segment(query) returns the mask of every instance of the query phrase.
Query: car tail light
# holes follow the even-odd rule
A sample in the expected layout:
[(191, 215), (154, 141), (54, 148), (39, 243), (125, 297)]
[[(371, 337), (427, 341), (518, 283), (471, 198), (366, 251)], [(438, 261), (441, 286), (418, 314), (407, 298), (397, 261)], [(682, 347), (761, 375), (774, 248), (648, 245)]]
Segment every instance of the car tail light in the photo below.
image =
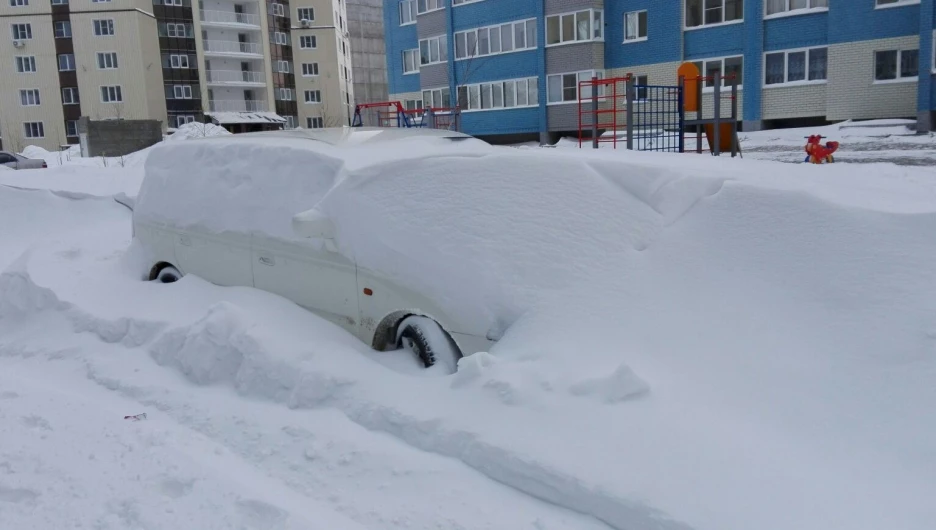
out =
[(44, 161), (43, 160), (42, 167), (43, 168), (48, 168), (47, 163)]

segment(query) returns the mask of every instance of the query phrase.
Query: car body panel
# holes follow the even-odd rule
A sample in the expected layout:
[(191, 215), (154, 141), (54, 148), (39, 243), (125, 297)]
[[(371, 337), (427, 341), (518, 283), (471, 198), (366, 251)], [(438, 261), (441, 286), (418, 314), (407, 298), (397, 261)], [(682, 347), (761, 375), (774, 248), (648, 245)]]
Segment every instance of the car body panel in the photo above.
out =
[(36, 169), (42, 169), (47, 167), (46, 161), (39, 159), (31, 159), (12, 153), (4, 151), (0, 151), (0, 164), (15, 170)]

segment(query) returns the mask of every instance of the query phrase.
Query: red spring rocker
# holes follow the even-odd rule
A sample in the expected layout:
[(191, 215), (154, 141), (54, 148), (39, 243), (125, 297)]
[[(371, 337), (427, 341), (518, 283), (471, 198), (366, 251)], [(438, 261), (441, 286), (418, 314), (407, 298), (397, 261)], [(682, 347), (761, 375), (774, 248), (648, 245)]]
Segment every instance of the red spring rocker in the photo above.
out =
[(829, 141), (822, 145), (819, 140), (826, 138), (820, 135), (812, 135), (807, 138), (807, 143), (804, 151), (808, 154), (803, 162), (816, 164), (829, 163), (834, 163), (833, 153), (839, 148), (839, 142), (833, 141)]

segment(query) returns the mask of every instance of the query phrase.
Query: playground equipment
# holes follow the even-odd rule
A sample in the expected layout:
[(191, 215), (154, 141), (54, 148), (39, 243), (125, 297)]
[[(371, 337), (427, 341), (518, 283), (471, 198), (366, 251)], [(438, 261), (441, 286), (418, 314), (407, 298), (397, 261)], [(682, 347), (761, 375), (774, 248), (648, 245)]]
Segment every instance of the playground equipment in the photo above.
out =
[[(688, 129), (694, 126), (696, 134), (696, 153), (702, 153), (702, 135), (704, 131), (711, 155), (718, 156), (724, 151), (730, 152), (733, 157), (741, 154), (737, 132), (738, 116), (738, 90), (736, 76), (732, 75), (722, 78), (720, 71), (709, 77), (700, 76), (698, 68), (694, 63), (684, 63), (677, 71), (678, 84), (673, 86), (638, 84), (634, 75), (605, 79), (592, 78), (578, 83), (578, 136), (580, 148), (589, 138), (594, 149), (602, 142), (610, 142), (616, 149), (618, 142), (625, 143), (628, 150), (685, 152), (685, 137)], [(711, 117), (705, 117), (703, 110), (703, 85), (709, 83), (712, 89)], [(730, 101), (730, 116), (722, 118), (723, 98)], [(723, 90), (723, 81), (731, 88), (726, 96)], [(686, 120), (686, 112), (695, 112), (695, 118)]]
[(361, 104), (356, 105), (351, 127), (357, 127), (367, 126), (408, 128), (417, 127), (424, 127), (457, 131), (460, 124), (460, 111), (458, 107), (448, 108), (405, 109), (400, 101), (389, 101)]
[(824, 145), (819, 142), (827, 137), (819, 135), (812, 135), (807, 137), (807, 143), (804, 151), (808, 154), (803, 162), (816, 164), (829, 163), (834, 163), (833, 153), (839, 148), (839, 142), (833, 141), (827, 141)]

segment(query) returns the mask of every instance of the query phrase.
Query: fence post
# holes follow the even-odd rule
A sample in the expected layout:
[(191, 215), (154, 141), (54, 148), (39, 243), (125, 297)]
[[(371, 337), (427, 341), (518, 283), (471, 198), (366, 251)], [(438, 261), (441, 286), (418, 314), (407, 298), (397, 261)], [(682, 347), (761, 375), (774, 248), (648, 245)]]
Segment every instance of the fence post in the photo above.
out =
[(628, 150), (634, 150), (633, 131), (634, 119), (633, 121), (635, 81), (633, 76), (628, 76), (626, 80), (625, 90), (626, 110), (626, 123), (627, 139), (626, 141)]
[(720, 71), (716, 71), (714, 75), (714, 125), (713, 138), (714, 144), (712, 152), (713, 152), (714, 156), (720, 156), (720, 147), (721, 101), (721, 87), (722, 77)]
[(684, 100), (685, 78), (680, 75), (678, 85), (678, 95), (677, 99), (678, 109), (678, 129), (679, 133), (678, 146), (678, 152), (683, 153), (685, 152), (685, 119)]
[[(700, 76), (695, 84), (697, 96), (696, 119), (698, 123), (703, 119), (703, 101), (702, 97), (703, 93), (703, 85), (705, 81), (704, 77)], [(696, 125), (697, 135), (697, 153), (701, 155), (702, 151), (701, 143), (704, 125), (698, 124), (700, 125)]]
[(598, 149), (599, 145), (598, 138), (598, 119), (599, 115), (598, 110), (598, 95), (597, 76), (593, 76), (591, 79), (592, 84), (591, 87), (591, 100), (592, 122), (592, 143), (593, 149)]
[(735, 75), (732, 81), (732, 122), (731, 157), (736, 157), (738, 150), (738, 105), (737, 76)]

